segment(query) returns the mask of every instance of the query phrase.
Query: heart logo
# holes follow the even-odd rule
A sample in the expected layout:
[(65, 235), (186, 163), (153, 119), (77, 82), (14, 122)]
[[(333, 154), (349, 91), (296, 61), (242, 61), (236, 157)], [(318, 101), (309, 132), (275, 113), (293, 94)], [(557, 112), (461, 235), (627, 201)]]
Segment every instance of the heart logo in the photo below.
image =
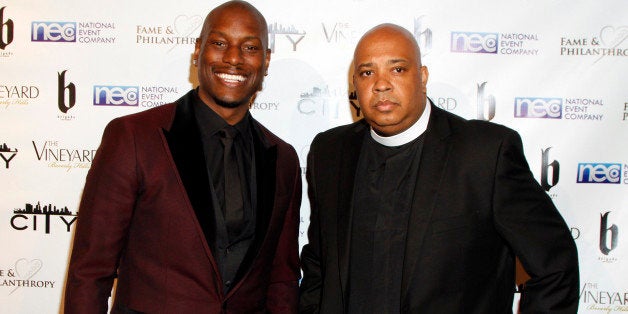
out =
[(202, 17), (198, 15), (190, 16), (184, 15), (180, 15), (175, 18), (174, 26), (176, 33), (184, 37), (185, 37), (191, 34), (201, 25), (202, 21)]
[(624, 26), (618, 27), (617, 28), (612, 26), (607, 26), (602, 28), (600, 32), (600, 39), (602, 43), (603, 43), (605, 47), (615, 48), (616, 47), (628, 38), (628, 27)]
[(28, 280), (31, 278), (42, 268), (43, 264), (41, 260), (35, 259), (30, 261), (24, 258), (18, 260), (15, 264), (15, 268), (17, 276), (24, 280)]

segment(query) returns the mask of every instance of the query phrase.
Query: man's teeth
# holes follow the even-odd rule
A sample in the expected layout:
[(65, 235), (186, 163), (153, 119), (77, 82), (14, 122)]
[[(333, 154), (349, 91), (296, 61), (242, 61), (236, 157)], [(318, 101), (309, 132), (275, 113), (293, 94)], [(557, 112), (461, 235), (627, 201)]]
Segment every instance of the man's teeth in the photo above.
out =
[(223, 80), (227, 81), (236, 82), (241, 82), (245, 81), (246, 78), (244, 76), (240, 75), (235, 75), (223, 73), (218, 73), (217, 76)]

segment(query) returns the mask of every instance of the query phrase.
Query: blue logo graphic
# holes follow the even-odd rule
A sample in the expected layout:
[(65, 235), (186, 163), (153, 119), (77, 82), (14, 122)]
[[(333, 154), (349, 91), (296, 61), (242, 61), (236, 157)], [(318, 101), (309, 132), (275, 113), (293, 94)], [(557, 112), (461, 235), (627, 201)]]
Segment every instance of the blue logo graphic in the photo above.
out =
[(618, 163), (579, 163), (578, 168), (577, 183), (602, 183), (619, 184), (621, 180), (621, 169), (622, 165)]
[(75, 22), (44, 22), (36, 21), (31, 23), (31, 41), (36, 42), (76, 42), (77, 27)]
[(103, 106), (138, 106), (139, 86), (103, 86), (99, 85), (94, 87), (94, 100), (93, 104)]
[(498, 33), (462, 32), (451, 32), (451, 52), (466, 53), (489, 53), (496, 54), (498, 49)]
[(514, 117), (521, 118), (534, 118), (557, 119), (562, 119), (563, 100), (559, 98), (544, 98), (522, 97), (515, 98), (514, 111)]

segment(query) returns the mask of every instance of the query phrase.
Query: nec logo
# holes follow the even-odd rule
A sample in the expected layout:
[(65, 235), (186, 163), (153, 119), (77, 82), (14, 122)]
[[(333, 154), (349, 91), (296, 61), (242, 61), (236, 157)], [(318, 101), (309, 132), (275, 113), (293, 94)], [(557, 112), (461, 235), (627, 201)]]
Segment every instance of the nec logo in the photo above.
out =
[(451, 32), (451, 52), (470, 53), (489, 53), (496, 54), (498, 49), (498, 33), (460, 32)]
[(139, 86), (94, 86), (94, 105), (115, 106), (138, 106)]
[(515, 98), (514, 117), (521, 118), (537, 118), (562, 119), (562, 99), (558, 98), (521, 98)]
[(578, 163), (578, 170), (577, 183), (602, 183), (619, 184), (621, 180), (621, 164), (617, 163)]
[(37, 21), (31, 23), (31, 41), (36, 42), (40, 41), (45, 42), (76, 42), (76, 22), (41, 22)]

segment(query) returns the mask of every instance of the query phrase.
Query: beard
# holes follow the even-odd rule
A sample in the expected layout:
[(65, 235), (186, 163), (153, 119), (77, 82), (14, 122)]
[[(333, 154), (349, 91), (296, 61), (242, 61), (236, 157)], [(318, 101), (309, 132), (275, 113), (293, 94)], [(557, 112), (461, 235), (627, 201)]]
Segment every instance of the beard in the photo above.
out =
[(248, 107), (249, 102), (248, 100), (244, 101), (240, 101), (230, 102), (219, 99), (215, 99), (214, 101), (218, 106), (226, 108), (236, 108), (243, 105), (243, 104), (247, 104)]

